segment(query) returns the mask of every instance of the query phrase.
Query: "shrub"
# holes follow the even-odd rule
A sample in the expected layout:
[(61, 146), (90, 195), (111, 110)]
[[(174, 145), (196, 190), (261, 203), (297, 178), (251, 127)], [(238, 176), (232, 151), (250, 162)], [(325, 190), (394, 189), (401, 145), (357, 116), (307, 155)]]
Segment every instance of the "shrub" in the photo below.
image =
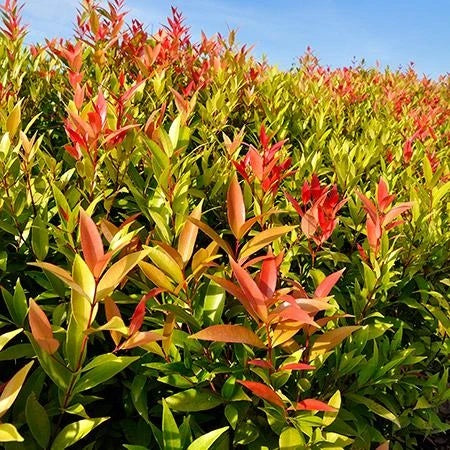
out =
[(354, 67), (332, 70), (321, 66), (310, 50), (291, 71), (282, 71), (254, 58), (235, 42), (235, 33), (193, 41), (180, 13), (174, 8), (167, 24), (151, 35), (136, 19), (126, 26), (123, 0), (115, 0), (102, 7), (90, 0), (81, 3), (74, 38), (25, 46), (26, 32), (16, 0), (8, 0), (2, 5), (0, 111), (0, 231), (1, 333), (0, 438), (6, 449), (65, 448), (75, 444), (80, 448), (177, 449), (230, 448), (432, 448), (449, 428), (442, 405), (448, 405), (449, 307), (449, 77), (420, 79), (411, 67), (405, 72)]

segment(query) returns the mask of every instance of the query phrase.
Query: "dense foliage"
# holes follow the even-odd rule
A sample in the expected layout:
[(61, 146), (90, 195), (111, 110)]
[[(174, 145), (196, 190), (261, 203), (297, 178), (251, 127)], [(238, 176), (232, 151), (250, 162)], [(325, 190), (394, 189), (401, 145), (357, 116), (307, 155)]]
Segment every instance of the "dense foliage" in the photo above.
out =
[(2, 7), (3, 25), (0, 34), (0, 286), (0, 439), (6, 449), (75, 448), (98, 449), (223, 449), (234, 447), (257, 449), (383, 449), (434, 448), (445, 440), (449, 358), (449, 198), (450, 78), (419, 78), (412, 68), (403, 72), (355, 67), (333, 70), (321, 66), (309, 50), (293, 69), (285, 72), (253, 58), (246, 47), (236, 46), (234, 33), (193, 42), (179, 12), (173, 10), (167, 24), (151, 35), (138, 20), (126, 25), (123, 0), (113, 0), (103, 8), (90, 0), (81, 3), (74, 38), (27, 47), (17, 0), (6, 0)]

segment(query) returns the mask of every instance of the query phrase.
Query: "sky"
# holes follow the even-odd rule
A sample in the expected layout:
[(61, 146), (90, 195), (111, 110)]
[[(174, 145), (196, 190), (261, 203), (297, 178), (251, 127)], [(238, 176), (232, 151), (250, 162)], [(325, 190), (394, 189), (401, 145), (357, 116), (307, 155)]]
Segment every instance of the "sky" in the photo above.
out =
[[(270, 63), (277, 65), (282, 69), (289, 69), (310, 46), (323, 65), (334, 67), (347, 66), (364, 58), (367, 67), (379, 63), (382, 67), (405, 68), (413, 61), (418, 73), (435, 78), (450, 71), (450, 0), (233, 0), (126, 0), (126, 6), (130, 18), (137, 18), (144, 22), (149, 31), (156, 30), (169, 14), (171, 5), (178, 7), (185, 17), (194, 39), (198, 38), (202, 29), (208, 36), (220, 32), (225, 35), (231, 29), (237, 30), (237, 39), (240, 44), (254, 45), (253, 54), (258, 57), (266, 55)], [(25, 0), (24, 20), (29, 26), (29, 42), (41, 41), (45, 37), (71, 37), (78, 0)]]

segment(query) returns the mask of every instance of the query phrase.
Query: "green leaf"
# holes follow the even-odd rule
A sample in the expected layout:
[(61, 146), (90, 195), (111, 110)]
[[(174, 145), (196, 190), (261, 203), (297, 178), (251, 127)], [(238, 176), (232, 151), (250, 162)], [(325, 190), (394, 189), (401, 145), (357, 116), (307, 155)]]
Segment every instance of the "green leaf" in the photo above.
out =
[(148, 409), (147, 395), (147, 391), (145, 387), (147, 381), (147, 377), (143, 375), (137, 375), (134, 379), (131, 386), (131, 398), (134, 406), (138, 412), (147, 423), (149, 423)]
[(177, 411), (190, 412), (208, 410), (214, 408), (222, 403), (222, 399), (218, 396), (207, 390), (188, 389), (188, 390), (177, 393), (165, 399), (165, 400), (170, 408)]
[(180, 434), (179, 430), (172, 413), (169, 408), (166, 401), (164, 399), (163, 402), (162, 429), (164, 446), (164, 450), (179, 450), (181, 447), (181, 441)]
[(47, 224), (41, 217), (37, 216), (33, 222), (31, 243), (33, 252), (38, 259), (43, 261), (46, 257), (49, 249), (49, 237), (47, 228)]
[[(25, 332), (31, 343), (33, 347), (35, 353), (38, 358), (40, 364), (42, 368), (46, 373), (61, 390), (67, 390), (72, 375), (70, 371), (66, 368), (64, 363), (57, 354), (53, 355), (50, 355), (41, 349), (32, 336), (30, 332)], [(55, 358), (58, 360), (57, 362)]]
[[(90, 364), (92, 365), (89, 370), (85, 368), (84, 371), (88, 370), (77, 382), (74, 387), (73, 394), (78, 393), (92, 388), (106, 381), (124, 369), (130, 364), (140, 358), (138, 357), (132, 357), (128, 356), (118, 357), (112, 354), (102, 355), (94, 359)], [(97, 364), (94, 360), (101, 357), (101, 363)]]
[(323, 419), (323, 426), (328, 426), (332, 424), (335, 420), (339, 412), (339, 411), (341, 404), (341, 395), (339, 390), (337, 390), (329, 400), (328, 405), (336, 409), (336, 411), (328, 411), (324, 412)]
[(399, 421), (396, 415), (383, 406), (371, 399), (355, 394), (346, 394), (346, 397), (357, 403), (365, 405), (369, 410), (383, 418), (392, 422), (399, 427), (401, 426)]
[(19, 278), (16, 283), (14, 292), (13, 301), (13, 306), (14, 314), (15, 318), (13, 318), (16, 324), (22, 325), (26, 316), (28, 310), (28, 306), (25, 294), (20, 282)]
[(87, 435), (96, 427), (102, 423), (109, 419), (109, 417), (100, 417), (102, 418), (90, 419), (83, 419), (79, 421), (70, 424), (63, 428), (52, 443), (51, 450), (62, 450), (74, 444), (83, 438)]
[(214, 430), (201, 436), (195, 440), (188, 446), (187, 450), (202, 450), (209, 449), (214, 442), (226, 431), (230, 428), (227, 426), (222, 428)]
[(22, 436), (19, 433), (14, 425), (7, 423), (0, 423), (0, 442), (23, 442), (24, 440)]
[(208, 284), (204, 300), (203, 311), (203, 317), (205, 325), (210, 325), (217, 324), (220, 322), (225, 302), (226, 292), (224, 288), (223, 288), (212, 280)]
[(46, 410), (38, 401), (34, 392), (32, 392), (27, 399), (25, 411), (26, 419), (31, 432), (37, 443), (43, 448), (47, 448), (50, 438), (50, 421)]

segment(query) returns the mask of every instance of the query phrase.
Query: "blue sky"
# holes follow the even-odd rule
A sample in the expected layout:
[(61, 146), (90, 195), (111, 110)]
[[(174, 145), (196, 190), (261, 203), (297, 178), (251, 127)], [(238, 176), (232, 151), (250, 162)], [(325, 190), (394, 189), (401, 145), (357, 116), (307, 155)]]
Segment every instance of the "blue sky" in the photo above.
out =
[[(365, 59), (367, 65), (372, 66), (377, 60), (384, 66), (388, 65), (393, 68), (404, 67), (414, 60), (417, 72), (435, 78), (450, 71), (450, 0), (271, 0), (126, 0), (127, 8), (130, 12), (129, 16), (139, 18), (152, 30), (165, 20), (172, 4), (182, 11), (194, 37), (198, 37), (202, 29), (208, 36), (217, 32), (226, 33), (228, 29), (238, 29), (238, 42), (255, 45), (253, 53), (257, 56), (265, 54), (271, 63), (283, 68), (289, 68), (305, 50), (307, 46), (311, 47), (324, 65), (335, 67), (349, 65), (354, 60)], [(78, 0), (25, 0), (25, 20), (30, 26), (30, 42), (39, 41), (44, 37), (71, 36)]]

